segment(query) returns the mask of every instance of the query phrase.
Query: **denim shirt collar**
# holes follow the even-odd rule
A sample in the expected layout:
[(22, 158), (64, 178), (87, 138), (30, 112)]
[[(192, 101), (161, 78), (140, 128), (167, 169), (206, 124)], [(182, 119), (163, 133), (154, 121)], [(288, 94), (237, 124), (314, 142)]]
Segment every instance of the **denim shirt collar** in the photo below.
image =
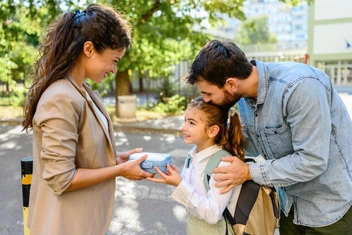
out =
[[(263, 104), (265, 100), (266, 95), (269, 87), (269, 81), (268, 70), (267, 66), (263, 63), (257, 60), (251, 60), (250, 62), (255, 66), (257, 67), (258, 75), (258, 85), (257, 96), (257, 100), (256, 104)], [(255, 105), (255, 103), (253, 99), (251, 98), (245, 98), (246, 102), (250, 105)]]

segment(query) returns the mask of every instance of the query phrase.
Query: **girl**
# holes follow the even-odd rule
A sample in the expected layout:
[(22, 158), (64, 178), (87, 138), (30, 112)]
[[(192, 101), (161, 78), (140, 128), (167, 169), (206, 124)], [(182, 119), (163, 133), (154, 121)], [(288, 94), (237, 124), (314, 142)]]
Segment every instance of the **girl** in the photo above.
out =
[[(244, 154), (242, 147), (244, 140), (242, 133), (239, 117), (235, 112), (230, 118), (230, 125), (227, 129), (228, 111), (223, 111), (218, 107), (205, 102), (200, 96), (189, 103), (185, 113), (185, 123), (182, 128), (184, 136), (185, 143), (195, 145), (189, 153), (191, 160), (190, 164), (186, 161), (180, 176), (176, 167), (167, 165), (168, 173), (164, 174), (156, 167), (155, 167), (161, 178), (148, 178), (150, 181), (172, 185), (176, 187), (171, 197), (185, 206), (189, 214), (187, 228), (188, 234), (193, 235), (205, 234), (218, 235), (224, 235), (226, 231), (226, 223), (222, 215), (225, 208), (228, 207), (230, 211), (234, 211), (241, 186), (236, 187), (232, 190), (224, 194), (219, 193), (221, 189), (214, 186), (215, 182), (212, 176), (209, 182), (210, 189), (208, 192), (204, 185), (204, 170), (211, 156), (223, 148), (228, 151), (229, 155), (236, 156), (244, 161)], [(234, 234), (230, 224), (227, 225), (229, 234)], [(230, 165), (226, 162), (220, 162), (219, 166)]]
[(147, 158), (145, 156), (135, 161), (128, 161), (129, 155), (142, 150), (136, 149), (123, 153), (116, 152), (116, 147), (113, 128), (107, 111), (98, 94), (93, 92), (85, 80), (89, 77), (92, 81), (100, 83), (110, 73), (116, 73), (116, 65), (131, 45), (131, 33), (129, 25), (123, 17), (112, 9), (96, 4), (88, 5), (86, 10), (67, 13), (50, 25), (42, 43), (40, 49), (41, 56), (35, 64), (34, 82), (29, 90), (24, 110), (24, 117), (23, 126), (24, 130), (33, 129), (33, 176), (30, 194), (28, 226), (33, 234), (40, 235), (44, 234), (57, 235), (69, 234), (82, 235), (92, 234), (101, 235), (108, 231), (114, 208), (115, 178), (121, 176), (130, 179), (139, 180), (153, 175), (142, 170), (139, 164)]

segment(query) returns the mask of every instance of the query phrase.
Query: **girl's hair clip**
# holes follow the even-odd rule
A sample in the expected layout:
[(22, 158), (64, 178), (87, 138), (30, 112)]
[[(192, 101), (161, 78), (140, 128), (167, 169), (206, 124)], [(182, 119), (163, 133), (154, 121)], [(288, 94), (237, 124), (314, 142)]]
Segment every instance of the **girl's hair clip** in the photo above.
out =
[(74, 14), (74, 18), (76, 19), (81, 17), (85, 15), (85, 11), (76, 10)]
[(228, 116), (231, 117), (233, 117), (234, 116), (236, 112), (234, 108), (230, 108), (228, 112)]

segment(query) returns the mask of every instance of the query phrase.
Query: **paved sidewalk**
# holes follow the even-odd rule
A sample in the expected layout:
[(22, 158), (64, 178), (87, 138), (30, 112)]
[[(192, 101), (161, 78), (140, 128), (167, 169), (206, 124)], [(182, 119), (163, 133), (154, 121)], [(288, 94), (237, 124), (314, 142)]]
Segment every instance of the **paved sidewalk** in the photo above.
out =
[(352, 94), (344, 93), (340, 93), (340, 96), (344, 102), (346, 106), (348, 112), (349, 112), (351, 118), (352, 120)]
[[(141, 132), (156, 133), (160, 133), (180, 135), (183, 133), (181, 129), (184, 122), (184, 116), (171, 116), (166, 118), (156, 119), (152, 119), (143, 121), (127, 122), (115, 122), (113, 123), (115, 131), (124, 131)], [(22, 125), (22, 118), (11, 118), (9, 119), (4, 119), (0, 120), (0, 124), (15, 125)]]

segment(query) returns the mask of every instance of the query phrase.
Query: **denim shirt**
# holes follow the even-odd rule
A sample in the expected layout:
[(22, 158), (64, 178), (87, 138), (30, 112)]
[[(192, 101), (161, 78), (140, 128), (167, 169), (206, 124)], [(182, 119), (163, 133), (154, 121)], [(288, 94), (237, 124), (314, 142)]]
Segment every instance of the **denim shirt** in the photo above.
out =
[(300, 225), (319, 227), (327, 226), (342, 218), (352, 204), (352, 122), (347, 110), (337, 91), (333, 88), (330, 78), (321, 70), (299, 63), (264, 63), (257, 61), (252, 61), (257, 67), (259, 79), (257, 101), (251, 98), (242, 98), (238, 103), (242, 123), (247, 140), (245, 146), (246, 154), (254, 156), (261, 154), (266, 160), (265, 162), (249, 164), (250, 172), (253, 179), (257, 183), (277, 187), (282, 210), (287, 216), (292, 205), (294, 206), (294, 223)]

